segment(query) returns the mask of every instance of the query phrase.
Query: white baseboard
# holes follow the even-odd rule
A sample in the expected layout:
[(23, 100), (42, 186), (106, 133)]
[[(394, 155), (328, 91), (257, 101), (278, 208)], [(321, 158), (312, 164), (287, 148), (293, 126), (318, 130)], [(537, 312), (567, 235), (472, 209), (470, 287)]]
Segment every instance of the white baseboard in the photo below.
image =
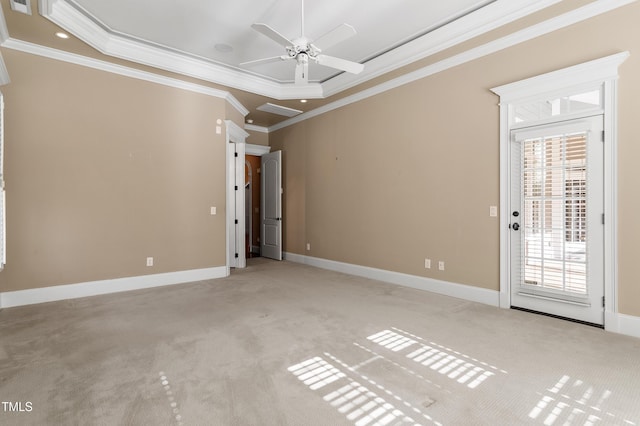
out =
[[(500, 292), (466, 285), (389, 271), (317, 258), (291, 253), (284, 253), (284, 259), (291, 261), (330, 270), (368, 278), (427, 291), (498, 307), (500, 306)], [(640, 338), (640, 317), (617, 313), (606, 312), (605, 323), (607, 331)]]
[(96, 281), (75, 284), (63, 285), (0, 293), (0, 308), (4, 308), (77, 298), (134, 290), (212, 279), (228, 276), (228, 269), (223, 266), (208, 268), (148, 275)]
[(477, 287), (396, 272), (334, 261), (291, 253), (284, 253), (285, 259), (291, 261), (330, 270), (377, 280), (399, 285), (432, 292), (462, 299), (499, 307), (499, 292), (494, 290), (490, 290)]
[(605, 316), (605, 330), (634, 337), (640, 338), (640, 317), (617, 313), (608, 312)]

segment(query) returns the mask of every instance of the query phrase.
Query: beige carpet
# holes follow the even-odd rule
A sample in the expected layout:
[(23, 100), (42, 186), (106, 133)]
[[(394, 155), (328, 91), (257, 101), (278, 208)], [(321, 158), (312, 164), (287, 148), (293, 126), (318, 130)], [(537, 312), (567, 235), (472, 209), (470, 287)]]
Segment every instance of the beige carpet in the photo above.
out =
[[(434, 425), (640, 425), (640, 340), (609, 333), (595, 328), (518, 311), (504, 310), (429, 293), (286, 262), (250, 259), (248, 268), (225, 279), (16, 308), (0, 310), (0, 400), (15, 403), (0, 405), (0, 425), (338, 425), (411, 424)], [(17, 401), (25, 411), (15, 412)]]

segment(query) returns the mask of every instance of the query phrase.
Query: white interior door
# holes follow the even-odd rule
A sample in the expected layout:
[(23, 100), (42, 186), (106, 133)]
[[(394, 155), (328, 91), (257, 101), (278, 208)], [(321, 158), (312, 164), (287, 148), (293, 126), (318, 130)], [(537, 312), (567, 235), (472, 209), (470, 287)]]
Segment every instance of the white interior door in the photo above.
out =
[(281, 175), (281, 150), (261, 156), (261, 190), (262, 194), (261, 201), (261, 256), (278, 260), (282, 260), (282, 205), (281, 198), (282, 194)]
[(242, 268), (246, 267), (245, 229), (244, 225), (245, 219), (245, 191), (244, 187), (245, 183), (244, 144), (240, 143), (229, 143), (228, 156), (228, 206), (227, 211), (228, 217), (227, 221), (229, 241), (228, 242), (228, 249), (229, 267)]
[(601, 325), (604, 323), (604, 232), (603, 117), (598, 116), (512, 131), (511, 150), (510, 242), (511, 250), (511, 306), (518, 307)]

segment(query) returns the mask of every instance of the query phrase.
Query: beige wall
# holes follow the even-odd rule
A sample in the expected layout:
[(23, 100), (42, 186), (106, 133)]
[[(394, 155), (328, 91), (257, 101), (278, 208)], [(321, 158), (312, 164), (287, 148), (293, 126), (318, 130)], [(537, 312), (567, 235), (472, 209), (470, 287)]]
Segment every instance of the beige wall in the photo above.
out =
[(269, 137), (268, 133), (264, 132), (260, 132), (252, 130), (246, 130), (249, 135), (246, 140), (246, 143), (256, 145), (269, 146)]
[[(217, 206), (219, 212), (225, 212), (225, 138), (215, 133), (216, 119), (225, 119), (227, 107), (224, 100), (9, 50), (2, 49), (12, 82), (2, 88), (6, 105), (5, 171), (7, 195), (7, 267), (0, 274), (0, 292), (131, 276), (221, 266), (225, 266), (225, 214), (209, 215), (210, 206)], [(146, 256), (154, 256), (155, 266), (145, 267)]]
[[(640, 238), (640, 224), (635, 218), (640, 208), (640, 173), (635, 163), (640, 156), (635, 126), (640, 105), (640, 27), (636, 22), (640, 12), (640, 4), (636, 3), (604, 15), (333, 111), (269, 134), (272, 150), (282, 149), (284, 154), (285, 218), (285, 251), (428, 277), (495, 290), (499, 289), (499, 238), (498, 219), (489, 217), (489, 205), (499, 205), (499, 133), (498, 99), (489, 88), (626, 50), (631, 51), (631, 58), (621, 67), (619, 137), (619, 308), (622, 313), (640, 316), (640, 293), (635, 266)], [(445, 271), (424, 269), (424, 257), (447, 262)], [(310, 253), (303, 250), (306, 242), (312, 244)]]

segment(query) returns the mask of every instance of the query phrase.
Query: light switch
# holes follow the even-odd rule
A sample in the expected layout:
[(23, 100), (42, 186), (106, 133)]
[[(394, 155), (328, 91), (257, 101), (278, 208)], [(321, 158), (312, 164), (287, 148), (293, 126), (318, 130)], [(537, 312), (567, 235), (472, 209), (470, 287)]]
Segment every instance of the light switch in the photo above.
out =
[(489, 213), (491, 217), (497, 217), (498, 213), (498, 209), (497, 206), (490, 206), (490, 213)]
[(217, 208), (215, 207), (211, 207), (210, 210), (210, 214), (212, 215), (216, 215), (217, 213)]

